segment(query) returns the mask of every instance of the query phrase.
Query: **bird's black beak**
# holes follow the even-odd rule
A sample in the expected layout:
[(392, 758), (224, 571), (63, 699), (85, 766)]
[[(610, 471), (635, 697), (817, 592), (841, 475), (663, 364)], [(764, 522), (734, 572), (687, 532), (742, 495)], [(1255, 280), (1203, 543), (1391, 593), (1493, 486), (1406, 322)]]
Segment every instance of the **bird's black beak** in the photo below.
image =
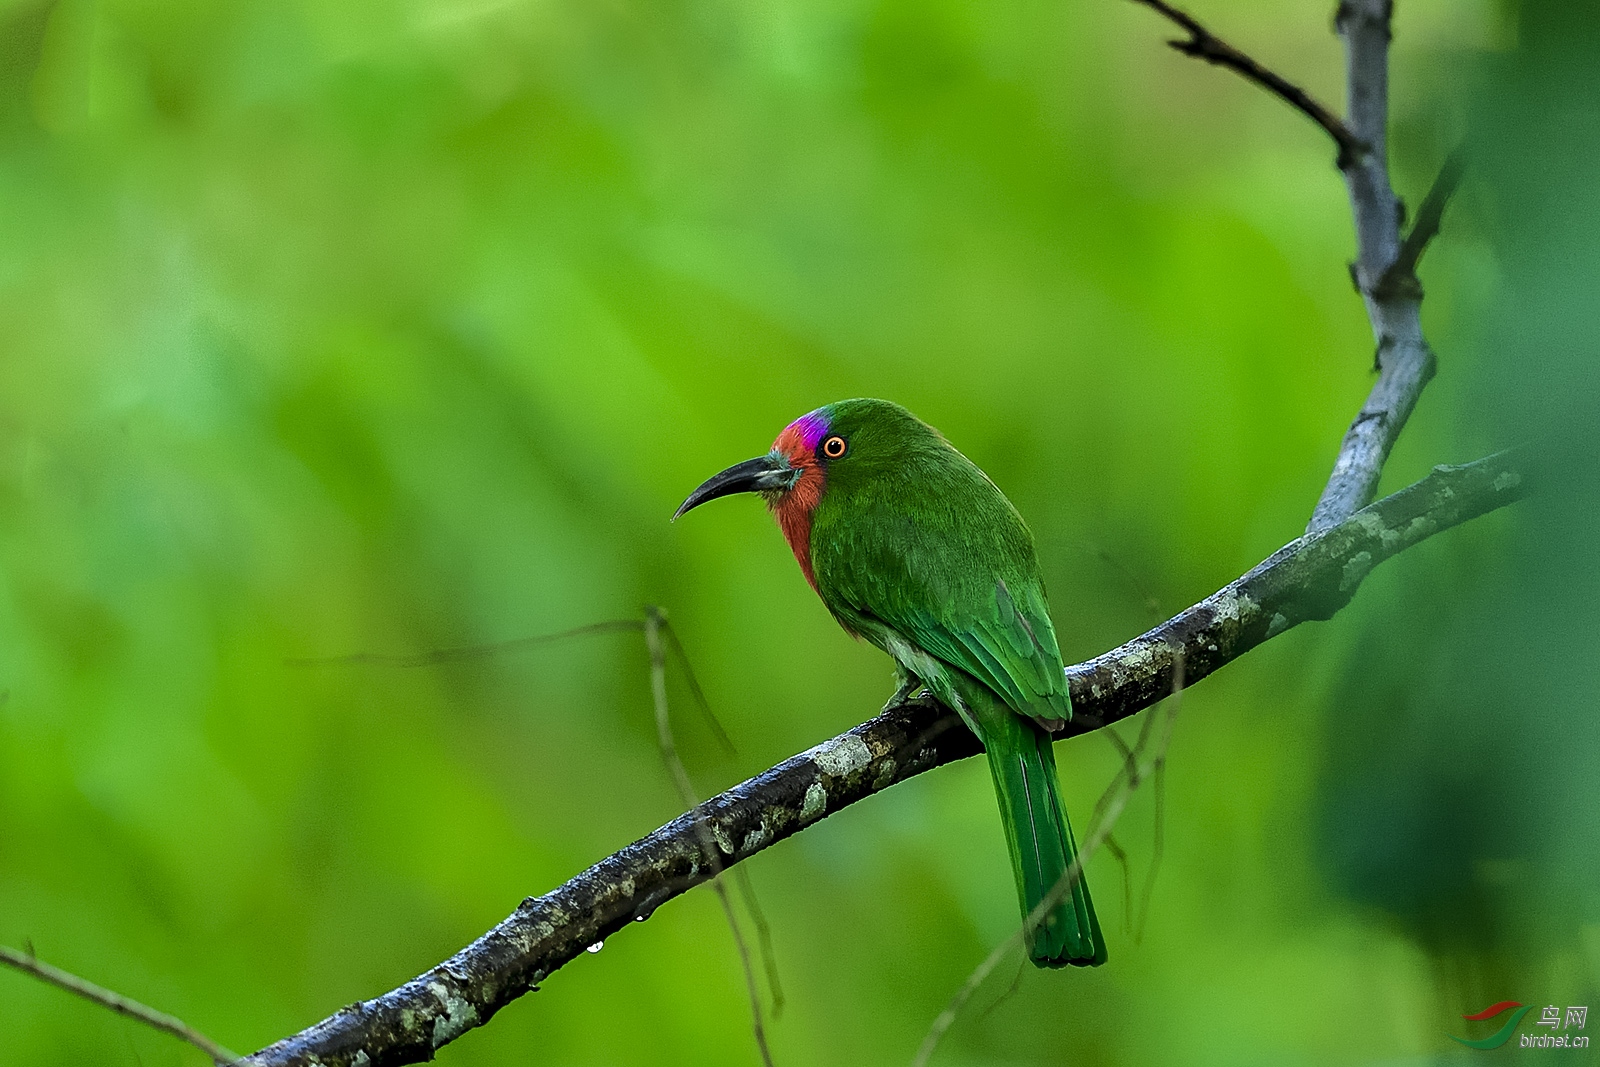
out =
[(715, 498), (736, 493), (777, 491), (792, 488), (802, 472), (790, 465), (780, 453), (774, 452), (767, 455), (739, 463), (711, 477), (694, 490), (673, 515), (673, 520), (699, 505)]

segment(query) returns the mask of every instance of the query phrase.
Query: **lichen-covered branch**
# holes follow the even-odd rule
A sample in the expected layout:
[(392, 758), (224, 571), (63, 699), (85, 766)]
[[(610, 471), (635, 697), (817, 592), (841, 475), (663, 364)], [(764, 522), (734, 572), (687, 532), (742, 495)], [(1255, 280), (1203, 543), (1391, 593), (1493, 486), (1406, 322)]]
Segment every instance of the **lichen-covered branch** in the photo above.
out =
[(1328, 619), (1348, 602), (1371, 568), (1428, 536), (1512, 502), (1526, 493), (1531, 472), (1524, 448), (1495, 454), (1465, 466), (1439, 466), (1426, 478), (1362, 510), (1332, 529), (1309, 533), (1288, 544), (1233, 583), (1138, 638), (1087, 663), (1069, 667), (1075, 713), (1069, 732), (1093, 729), (1154, 704), (1169, 693), (1176, 650), (1182, 648), (1185, 679), (1189, 685), (1262, 642), (1304, 621)]
[[(650, 916), (662, 903), (846, 806), (934, 767), (979, 753), (979, 743), (952, 712), (925, 700), (894, 708), (713, 798), (541, 897), (525, 899), (507, 919), (446, 962), (381, 997), (349, 1006), (322, 1022), (245, 1059), (256, 1067), (385, 1067), (431, 1060), (436, 1050), (489, 1018), (593, 945)], [(1303, 621), (1329, 618), (1348, 602), (1373, 566), (1431, 535), (1519, 499), (1529, 489), (1530, 470), (1524, 456), (1507, 451), (1464, 466), (1436, 468), (1427, 478), (1355, 514), (1337, 527), (1301, 536), (1230, 585), (1148, 633), (1094, 660), (1068, 668), (1075, 714), (1061, 736), (1091, 731), (1154, 704), (1172, 691), (1174, 653), (1182, 649), (1184, 684), (1191, 684), (1254, 647)]]

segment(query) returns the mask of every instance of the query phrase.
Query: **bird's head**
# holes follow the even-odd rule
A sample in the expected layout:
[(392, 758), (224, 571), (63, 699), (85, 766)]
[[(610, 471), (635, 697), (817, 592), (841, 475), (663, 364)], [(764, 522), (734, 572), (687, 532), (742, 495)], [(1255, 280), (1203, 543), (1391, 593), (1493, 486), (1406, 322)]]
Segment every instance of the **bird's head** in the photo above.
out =
[(789, 533), (792, 519), (812, 513), (831, 485), (867, 479), (876, 473), (900, 467), (915, 446), (943, 438), (901, 406), (887, 401), (863, 398), (830, 403), (796, 419), (784, 428), (765, 455), (739, 463), (711, 477), (694, 490), (673, 515), (673, 519), (714, 498), (737, 493), (761, 493)]
[(809, 583), (816, 587), (811, 548), (813, 517), (825, 494), (889, 487), (897, 474), (902, 480), (918, 451), (929, 447), (949, 449), (938, 433), (900, 406), (887, 401), (863, 398), (834, 402), (791, 422), (779, 435), (768, 454), (735, 465), (710, 478), (693, 491), (675, 513), (673, 519), (711, 499), (736, 493), (756, 492), (765, 498)]

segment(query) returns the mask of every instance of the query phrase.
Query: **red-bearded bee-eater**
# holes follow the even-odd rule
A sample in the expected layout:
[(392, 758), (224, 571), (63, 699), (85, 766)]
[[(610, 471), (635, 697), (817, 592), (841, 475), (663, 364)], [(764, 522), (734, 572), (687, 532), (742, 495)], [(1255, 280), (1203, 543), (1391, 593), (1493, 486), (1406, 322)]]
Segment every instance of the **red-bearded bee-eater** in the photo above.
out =
[[(1068, 688), (1030, 532), (1015, 508), (985, 474), (934, 430), (899, 405), (877, 399), (850, 399), (821, 407), (786, 426), (767, 455), (732, 466), (696, 488), (673, 518), (715, 497), (753, 491), (765, 497), (805, 576), (844, 630), (870, 642), (894, 658), (899, 685), (891, 706), (923, 687), (958, 713), (983, 742), (996, 791), (1024, 919), (1065, 875), (1077, 851), (1060, 798), (1050, 732), (1072, 717)], [(1082, 873), (1029, 937), (1030, 958), (1042, 968), (1105, 962), (1105, 944)]]

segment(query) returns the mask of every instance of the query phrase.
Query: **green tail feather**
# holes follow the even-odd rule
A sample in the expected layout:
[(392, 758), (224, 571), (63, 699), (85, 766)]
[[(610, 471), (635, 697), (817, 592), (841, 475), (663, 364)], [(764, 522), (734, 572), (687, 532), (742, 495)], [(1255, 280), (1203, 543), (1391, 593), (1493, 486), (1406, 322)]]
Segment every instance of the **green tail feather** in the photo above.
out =
[[(969, 711), (980, 728), (995, 786), (1014, 871), (1022, 913), (1025, 920), (1062, 879), (1076, 854), (1076, 845), (1059, 797), (1057, 773), (1049, 734), (991, 698), (973, 694), (977, 700), (968, 699)], [(1070, 889), (1042, 921), (1029, 937), (1030, 958), (1039, 967), (1096, 966), (1106, 962), (1106, 949), (1085, 878), (1080, 874)]]

